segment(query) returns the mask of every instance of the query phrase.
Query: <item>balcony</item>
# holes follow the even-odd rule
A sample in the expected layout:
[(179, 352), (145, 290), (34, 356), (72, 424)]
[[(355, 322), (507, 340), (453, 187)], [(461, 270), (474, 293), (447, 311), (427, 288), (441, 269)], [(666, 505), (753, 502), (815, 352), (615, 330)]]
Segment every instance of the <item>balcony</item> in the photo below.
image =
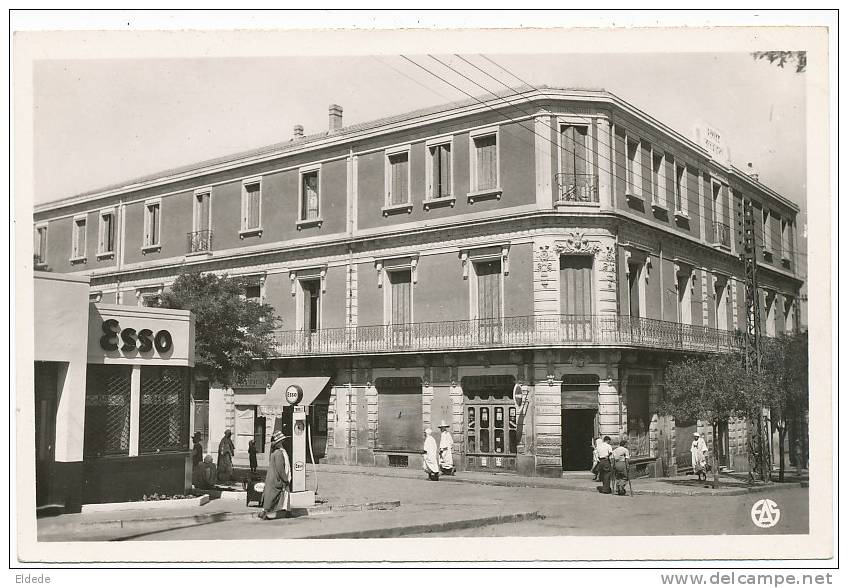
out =
[(712, 243), (723, 248), (730, 249), (730, 228), (728, 225), (714, 221), (712, 224)]
[(187, 233), (187, 253), (191, 254), (204, 253), (211, 253), (213, 248), (213, 231), (209, 230), (202, 231), (198, 231)]
[(558, 189), (556, 205), (563, 206), (578, 204), (597, 204), (599, 201), (598, 176), (593, 174), (585, 174), (561, 173), (555, 176)]
[(470, 320), (321, 329), (315, 332), (299, 331), (274, 331), (277, 354), (283, 357), (348, 355), (440, 351), (489, 350), (546, 347), (612, 347), (704, 352), (728, 352), (742, 347), (741, 335), (730, 331), (636, 317), (611, 315), (607, 316), (546, 315), (542, 316), (507, 317), (500, 319)]

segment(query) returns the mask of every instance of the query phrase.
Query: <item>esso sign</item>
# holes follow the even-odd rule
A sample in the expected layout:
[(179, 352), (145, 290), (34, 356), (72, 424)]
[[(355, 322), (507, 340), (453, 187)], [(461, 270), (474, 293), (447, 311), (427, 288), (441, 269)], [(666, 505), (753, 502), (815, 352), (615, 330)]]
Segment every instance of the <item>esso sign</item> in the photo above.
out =
[(303, 395), (302, 389), (298, 386), (293, 384), (293, 385), (288, 386), (285, 392), (285, 398), (287, 402), (291, 405), (295, 405), (302, 399)]
[(100, 339), (100, 347), (106, 351), (117, 351), (120, 343), (120, 350), (126, 352), (137, 351), (141, 353), (148, 352), (155, 348), (158, 353), (163, 354), (169, 352), (173, 347), (173, 341), (170, 332), (166, 330), (160, 330), (154, 334), (152, 330), (144, 328), (138, 331), (133, 328), (121, 329), (119, 321), (114, 319), (108, 319), (103, 322), (101, 327), (104, 334)]

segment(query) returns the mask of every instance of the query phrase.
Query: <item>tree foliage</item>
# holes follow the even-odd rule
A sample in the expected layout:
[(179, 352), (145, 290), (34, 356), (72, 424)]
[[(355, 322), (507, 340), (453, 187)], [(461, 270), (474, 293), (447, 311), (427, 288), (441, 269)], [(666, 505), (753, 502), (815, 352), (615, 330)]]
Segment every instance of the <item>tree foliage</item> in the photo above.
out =
[(191, 310), (195, 317), (195, 365), (213, 381), (228, 385), (251, 372), (254, 360), (268, 359), (273, 353), (274, 345), (272, 332), (279, 324), (279, 319), (270, 305), (245, 299), (244, 294), (247, 282), (241, 278), (194, 272), (180, 275), (169, 290), (165, 291), (159, 299), (158, 307)]
[(794, 64), (796, 73), (806, 72), (807, 56), (805, 51), (762, 51), (752, 53), (754, 59), (759, 60), (764, 59), (782, 68), (786, 67), (787, 64)]

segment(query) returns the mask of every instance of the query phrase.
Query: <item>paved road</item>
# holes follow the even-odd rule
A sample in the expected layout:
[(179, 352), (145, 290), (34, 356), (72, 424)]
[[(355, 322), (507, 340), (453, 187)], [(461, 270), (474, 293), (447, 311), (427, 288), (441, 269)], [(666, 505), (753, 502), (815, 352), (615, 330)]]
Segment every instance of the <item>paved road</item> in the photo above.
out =
[[(798, 488), (738, 496), (650, 496), (622, 497), (579, 491), (538, 488), (520, 488), (435, 482), (419, 479), (394, 478), (353, 474), (321, 473), (322, 484), (334, 504), (399, 499), (404, 506), (396, 511), (352, 513), (270, 522), (255, 520), (236, 520), (158, 532), (141, 536), (137, 540), (224, 539), (252, 539), (284, 537), (294, 530), (314, 527), (318, 533), (331, 532), (335, 528), (355, 529), (358, 519), (371, 525), (383, 520), (388, 525), (426, 522), (431, 515), (434, 520), (478, 514), (504, 514), (519, 511), (538, 510), (546, 519), (425, 535), (430, 536), (478, 536), (627, 535), (658, 535), (800, 533), (808, 532), (808, 489)], [(773, 498), (782, 510), (778, 526), (761, 530), (753, 524), (750, 515), (752, 504), (763, 498)]]

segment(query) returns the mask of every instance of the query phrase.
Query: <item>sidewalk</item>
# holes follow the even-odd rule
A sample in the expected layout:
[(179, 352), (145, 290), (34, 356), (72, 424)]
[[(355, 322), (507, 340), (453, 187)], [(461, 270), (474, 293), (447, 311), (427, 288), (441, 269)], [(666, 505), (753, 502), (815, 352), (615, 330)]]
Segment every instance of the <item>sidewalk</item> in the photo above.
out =
[[(681, 476), (665, 478), (638, 478), (631, 481), (634, 495), (687, 496), (736, 496), (750, 493), (800, 487), (804, 482), (774, 483), (768, 486), (762, 485), (753, 486), (737, 478), (721, 474), (719, 478), (719, 488), (712, 489), (712, 477), (706, 482), (698, 482), (694, 476)], [(600, 482), (593, 481), (590, 475), (582, 473), (568, 474), (562, 478), (552, 478), (521, 476), (515, 474), (462, 471), (453, 476), (440, 476), (440, 482), (478, 484), (483, 485), (557, 489), (569, 491), (579, 491), (596, 492)], [(423, 472), (402, 468), (382, 468), (365, 466), (318, 464), (317, 469), (319, 476), (321, 472), (345, 473), (398, 478), (420, 478), (424, 476)]]

